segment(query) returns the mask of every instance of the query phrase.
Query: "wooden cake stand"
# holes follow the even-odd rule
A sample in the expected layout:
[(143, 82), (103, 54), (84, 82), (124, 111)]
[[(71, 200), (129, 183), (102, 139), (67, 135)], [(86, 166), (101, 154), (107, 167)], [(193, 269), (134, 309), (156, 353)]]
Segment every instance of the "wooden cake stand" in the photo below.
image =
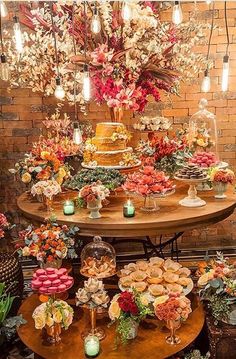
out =
[[(101, 342), (101, 350), (99, 355), (99, 359), (125, 359), (129, 358), (136, 359), (142, 358), (149, 359), (164, 359), (180, 351), (189, 345), (199, 335), (204, 323), (204, 313), (202, 305), (197, 302), (197, 298), (195, 296), (192, 302), (193, 311), (188, 319), (176, 333), (181, 339), (181, 343), (177, 345), (169, 345), (165, 342), (165, 338), (169, 331), (159, 322), (155, 319), (146, 320), (144, 324), (139, 326), (137, 339), (132, 340), (125, 346), (120, 345), (116, 350), (114, 346), (115, 332), (115, 325), (109, 328), (107, 326), (109, 319), (105, 318), (97, 321), (97, 324), (105, 330), (106, 335), (105, 339)], [(81, 309), (75, 308), (75, 318), (68, 330), (62, 330), (62, 340), (59, 345), (53, 346), (43, 343), (41, 330), (36, 330), (34, 324), (32, 317), (33, 310), (40, 304), (37, 295), (32, 295), (25, 300), (19, 310), (19, 312), (28, 322), (18, 328), (18, 334), (23, 343), (36, 354), (35, 359), (43, 358), (44, 359), (85, 359), (84, 349), (81, 334), (89, 324), (89, 319), (86, 314)]]

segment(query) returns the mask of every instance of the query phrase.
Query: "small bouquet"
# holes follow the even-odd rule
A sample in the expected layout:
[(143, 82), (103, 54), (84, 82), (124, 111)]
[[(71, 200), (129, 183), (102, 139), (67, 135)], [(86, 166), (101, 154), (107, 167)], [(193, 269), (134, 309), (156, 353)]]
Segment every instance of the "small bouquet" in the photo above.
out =
[(90, 308), (96, 308), (101, 307), (106, 308), (108, 305), (110, 299), (109, 298), (106, 291), (105, 291), (103, 282), (95, 278), (89, 278), (88, 280), (84, 282), (84, 286), (83, 288), (79, 288), (76, 294), (76, 305), (79, 306), (86, 305)]
[(109, 189), (108, 189), (103, 185), (101, 181), (96, 181), (98, 182), (95, 182), (90, 185), (85, 185), (84, 188), (83, 186), (79, 192), (79, 203), (81, 207), (85, 202), (86, 204), (100, 200), (98, 201), (103, 201), (108, 197), (110, 193)]
[(73, 320), (73, 316), (74, 312), (72, 308), (66, 302), (62, 300), (58, 300), (54, 301), (50, 298), (49, 301), (38, 306), (34, 311), (32, 316), (34, 320), (36, 329), (42, 329), (46, 326), (50, 328), (56, 324), (58, 324), (63, 328), (67, 330), (71, 324)]
[(226, 169), (213, 168), (211, 172), (210, 173), (210, 178), (212, 182), (218, 182), (228, 184), (232, 184), (235, 178), (234, 172), (232, 170)]
[(77, 258), (77, 255), (75, 251), (75, 247), (76, 247), (74, 238), (76, 234), (79, 230), (79, 228), (75, 226), (69, 228), (66, 225), (60, 226), (55, 223), (49, 223), (34, 229), (32, 225), (31, 225), (25, 230), (19, 233), (20, 243), (16, 246), (20, 247), (18, 250), (19, 254), (23, 256), (32, 256), (37, 258), (37, 260), (45, 262), (52, 262), (58, 259), (69, 258)]
[(0, 214), (0, 239), (3, 238), (4, 238), (5, 234), (5, 230), (9, 229), (10, 227), (10, 225), (5, 215), (1, 213)]
[(43, 196), (47, 198), (45, 199), (49, 199), (52, 200), (53, 197), (61, 192), (61, 187), (58, 183), (58, 182), (52, 179), (53, 180), (43, 180), (38, 182), (32, 186), (31, 190), (31, 194), (34, 196)]
[(141, 131), (167, 131), (171, 126), (170, 120), (164, 117), (158, 116), (154, 117), (144, 116), (140, 118), (139, 122), (138, 122), (133, 125), (134, 129)]
[(132, 339), (136, 337), (137, 333), (137, 329), (140, 322), (142, 320), (148, 315), (154, 315), (150, 307), (149, 302), (146, 297), (142, 296), (137, 292), (133, 290), (132, 292), (125, 291), (121, 293), (114, 296), (111, 302), (108, 313), (109, 313), (109, 316), (113, 323), (117, 321), (117, 334), (121, 337), (121, 341), (124, 345), (128, 339)]
[(169, 191), (172, 191), (175, 187), (171, 181), (170, 181), (168, 176), (165, 176), (164, 172), (160, 172), (155, 170), (153, 166), (147, 166), (142, 169), (136, 172), (129, 174), (122, 188), (126, 191), (135, 193), (145, 197), (148, 196), (160, 194), (164, 194)]
[(235, 325), (235, 312), (233, 315), (233, 307), (236, 303), (236, 263), (230, 264), (227, 258), (225, 258), (221, 252), (217, 252), (217, 255), (215, 259), (200, 264), (198, 273), (200, 274), (198, 281), (199, 293), (201, 300), (206, 301), (211, 312), (214, 318), (218, 321), (234, 321)]
[(186, 297), (185, 296), (181, 296), (178, 294), (168, 294), (170, 295), (165, 295), (158, 298), (154, 301), (154, 308), (155, 314), (158, 319), (162, 321), (162, 320), (166, 322), (171, 321), (186, 321), (189, 315), (192, 311), (191, 308), (191, 304), (190, 300)]

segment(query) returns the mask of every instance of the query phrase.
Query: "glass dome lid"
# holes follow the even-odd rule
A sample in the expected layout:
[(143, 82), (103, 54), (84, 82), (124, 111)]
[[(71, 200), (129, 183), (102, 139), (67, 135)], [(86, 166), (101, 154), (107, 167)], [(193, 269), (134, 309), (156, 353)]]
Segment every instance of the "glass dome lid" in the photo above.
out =
[(116, 273), (116, 255), (114, 247), (108, 243), (103, 241), (101, 237), (95, 236), (92, 242), (88, 243), (83, 249), (81, 253), (81, 271), (80, 269), (81, 274), (87, 277), (100, 278), (104, 278), (112, 276)]
[(217, 129), (216, 118), (214, 114), (206, 109), (208, 103), (206, 99), (202, 98), (199, 102), (199, 110), (191, 116), (189, 124), (188, 141), (190, 149), (194, 152), (208, 152), (214, 153), (217, 159), (219, 159), (217, 137)]

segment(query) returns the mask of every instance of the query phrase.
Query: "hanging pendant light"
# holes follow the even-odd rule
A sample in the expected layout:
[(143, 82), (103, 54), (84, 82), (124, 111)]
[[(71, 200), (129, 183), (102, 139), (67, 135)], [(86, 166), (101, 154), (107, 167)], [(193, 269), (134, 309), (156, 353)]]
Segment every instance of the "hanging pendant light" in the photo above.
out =
[(214, 25), (214, 13), (215, 7), (213, 2), (212, 11), (211, 26), (210, 31), (208, 43), (207, 56), (206, 55), (207, 66), (206, 70), (204, 72), (204, 77), (202, 81), (201, 87), (201, 91), (205, 93), (209, 92), (211, 87), (211, 82), (209, 70), (209, 59), (211, 43), (212, 36)]
[(209, 74), (209, 70), (207, 70), (209, 69), (205, 70), (204, 75), (204, 77), (202, 81), (201, 87), (201, 91), (206, 93), (210, 91), (211, 83), (210, 77)]
[(0, 60), (1, 58), (0, 67), (0, 79), (4, 81), (9, 81), (10, 77), (10, 73), (8, 64), (6, 58), (5, 54), (1, 54)]
[(61, 84), (61, 81), (60, 77), (57, 77), (56, 80), (56, 86), (54, 94), (57, 99), (62, 100), (65, 96), (65, 92)]
[(227, 55), (225, 55), (223, 59), (223, 63), (222, 76), (222, 80), (221, 87), (223, 92), (227, 91), (228, 90), (229, 74), (229, 56)]
[(213, 0), (206, 0), (206, 4), (210, 5), (211, 4)]
[(19, 18), (16, 16), (14, 16), (13, 19), (14, 23), (13, 28), (15, 40), (15, 44), (17, 52), (22, 53), (23, 51), (24, 42), (23, 35), (21, 31), (20, 23), (19, 22)]
[(180, 3), (180, 1), (175, 1), (175, 3), (173, 7), (172, 17), (172, 21), (175, 25), (179, 25), (183, 20), (183, 15)]
[(91, 31), (95, 34), (96, 34), (100, 33), (101, 29), (101, 23), (97, 8), (96, 6), (95, 6), (91, 22)]
[(85, 101), (89, 101), (91, 97), (91, 84), (90, 80), (89, 69), (88, 64), (84, 64), (83, 73), (83, 96)]
[(4, 1), (0, 0), (0, 6), (1, 10), (0, 8), (1, 13), (1, 17), (4, 18), (8, 16), (8, 10), (6, 5)]
[(76, 145), (80, 145), (83, 141), (82, 139), (82, 135), (80, 130), (79, 123), (77, 122), (74, 123), (73, 137), (73, 141)]
[(129, 5), (128, 1), (124, 1), (122, 6), (121, 15), (124, 21), (130, 21), (132, 18), (132, 10), (130, 4)]

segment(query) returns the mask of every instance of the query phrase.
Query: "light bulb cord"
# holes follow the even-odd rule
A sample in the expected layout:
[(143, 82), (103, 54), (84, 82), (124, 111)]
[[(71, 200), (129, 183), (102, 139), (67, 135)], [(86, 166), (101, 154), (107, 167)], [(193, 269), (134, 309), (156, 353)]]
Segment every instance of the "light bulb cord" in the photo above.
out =
[[(76, 46), (74, 30), (75, 26), (75, 11), (76, 1), (73, 2), (72, 15), (72, 37), (74, 53), (76, 56)], [(76, 76), (77, 72), (76, 65), (75, 63), (74, 78), (74, 95), (74, 119), (76, 122), (77, 118), (77, 113), (76, 96)]]
[(209, 58), (211, 43), (212, 36), (213, 32), (214, 24), (214, 17), (215, 5), (213, 1), (212, 8), (212, 13), (211, 26), (210, 30), (209, 39), (208, 46), (207, 55), (206, 59), (208, 60)]
[(0, 5), (0, 34), (1, 48), (2, 53), (4, 53), (4, 46), (3, 42), (2, 27), (2, 17), (1, 10), (2, 10)]
[(87, 11), (86, 2), (85, 0), (83, 4), (84, 6), (84, 13), (85, 29), (85, 34), (84, 49), (85, 63), (87, 63), (87, 39), (88, 41), (87, 36), (88, 36), (87, 31)]
[(52, 28), (52, 32), (54, 43), (55, 54), (57, 70), (57, 74), (58, 78), (60, 77), (59, 66), (59, 59), (58, 54), (57, 43), (55, 29), (53, 14), (53, 2), (50, 2), (50, 10), (51, 20)]
[(226, 31), (227, 43), (226, 51), (226, 55), (228, 55), (228, 50), (230, 42), (229, 39), (228, 23), (227, 18), (227, 1), (225, 1), (224, 4), (224, 11), (225, 27)]

